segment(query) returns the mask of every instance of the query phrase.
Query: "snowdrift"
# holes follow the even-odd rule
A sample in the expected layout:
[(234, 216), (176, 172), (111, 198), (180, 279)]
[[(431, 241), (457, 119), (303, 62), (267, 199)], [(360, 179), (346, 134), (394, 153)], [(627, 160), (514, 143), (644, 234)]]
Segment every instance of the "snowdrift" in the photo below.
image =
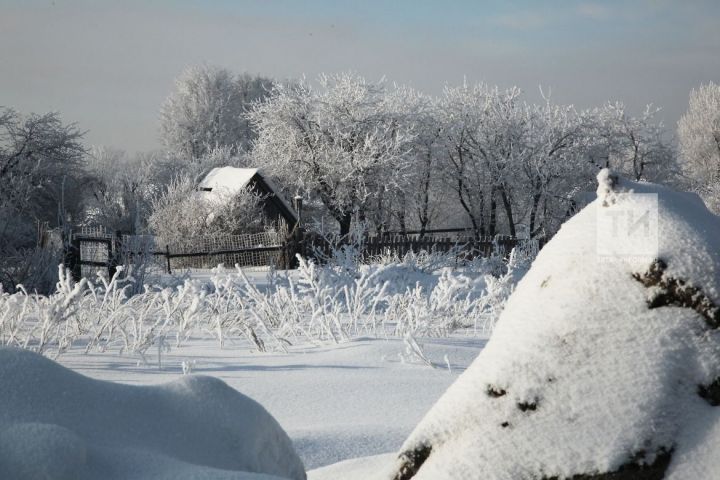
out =
[[(658, 479), (695, 480), (720, 478), (720, 370), (720, 219), (709, 212), (696, 196), (654, 185), (621, 180), (604, 170), (599, 175), (598, 199), (568, 221), (544, 248), (511, 297), (486, 348), (434, 406), (403, 445), (390, 478), (397, 480), (460, 479)], [(655, 218), (651, 207), (656, 200)]]
[(171, 383), (155, 386), (133, 386), (93, 380), (75, 373), (39, 355), (24, 350), (0, 349), (0, 478), (7, 479), (177, 479), (238, 480), (305, 479), (304, 468), (285, 432), (262, 406), (237, 392), (221, 381), (210, 377), (188, 376)]

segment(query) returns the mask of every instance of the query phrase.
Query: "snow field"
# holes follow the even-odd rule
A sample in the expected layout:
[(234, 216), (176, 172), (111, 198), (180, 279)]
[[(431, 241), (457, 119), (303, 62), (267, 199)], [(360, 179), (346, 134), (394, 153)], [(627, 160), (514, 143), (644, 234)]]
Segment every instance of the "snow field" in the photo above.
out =
[(152, 385), (176, 380), (183, 376), (183, 363), (191, 366), (193, 374), (209, 375), (225, 382), (231, 387), (262, 404), (288, 434), (305, 466), (309, 470), (344, 460), (396, 451), (424, 414), (477, 355), (486, 343), (485, 339), (455, 335), (448, 338), (421, 339), (423, 351), (437, 368), (431, 368), (415, 357), (406, 355), (404, 340), (363, 338), (336, 345), (290, 348), (288, 352), (258, 352), (245, 340), (229, 342), (221, 351), (213, 340), (192, 338), (180, 348), (172, 348), (164, 354), (162, 371), (155, 365), (146, 366), (129, 356), (120, 356), (115, 352), (84, 354), (79, 350), (62, 355), (58, 360), (66, 367), (93, 378), (135, 385)]

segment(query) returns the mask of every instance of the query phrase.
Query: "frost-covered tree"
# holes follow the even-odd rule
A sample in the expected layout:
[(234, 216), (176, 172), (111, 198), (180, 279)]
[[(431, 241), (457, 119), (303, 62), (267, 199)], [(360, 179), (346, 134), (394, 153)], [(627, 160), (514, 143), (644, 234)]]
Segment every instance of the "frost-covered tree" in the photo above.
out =
[(87, 168), (90, 178), (85, 189), (87, 197), (85, 203), (86, 214), (85, 223), (101, 225), (110, 229), (136, 234), (142, 231), (146, 222), (149, 209), (149, 202), (153, 193), (159, 186), (154, 180), (157, 158), (150, 155), (128, 156), (125, 151), (104, 147), (93, 147), (88, 155)]
[(85, 149), (81, 142), (83, 133), (73, 124), (63, 124), (58, 113), (23, 115), (11, 109), (0, 107), (0, 285), (11, 292), (20, 282), (30, 289), (46, 292), (54, 283), (53, 273), (58, 261), (53, 252), (43, 252), (36, 249), (38, 225), (45, 224), (56, 226), (77, 219), (81, 208), (81, 197), (79, 185), (83, 183), (85, 176), (83, 169)]
[(614, 102), (592, 110), (588, 113), (589, 122), (587, 131), (592, 143), (589, 153), (591, 160), (600, 168), (608, 167), (636, 180), (665, 181), (675, 172), (675, 156), (671, 143), (664, 138), (665, 130), (662, 122), (654, 120), (661, 109), (648, 105), (640, 116), (635, 117), (628, 114), (623, 103)]
[(527, 119), (523, 136), (526, 154), (521, 157), (518, 179), (519, 183), (518, 193), (519, 209), (522, 213), (521, 218), (527, 237), (552, 234), (565, 219), (575, 197), (579, 192), (591, 189), (592, 180), (597, 171), (585, 160), (586, 146), (586, 138), (584, 132), (584, 118), (572, 106), (555, 104), (547, 97), (544, 103), (525, 106)]
[(33, 233), (38, 222), (47, 222), (55, 226), (60, 220), (77, 215), (81, 205), (78, 186), (85, 176), (83, 170), (85, 149), (81, 142), (83, 134), (74, 124), (63, 124), (58, 113), (22, 115), (11, 109), (0, 108), (0, 196), (0, 245), (23, 245), (34, 240), (27, 238), (28, 230)]
[(419, 230), (421, 236), (440, 215), (443, 187), (439, 173), (440, 130), (436, 116), (436, 100), (414, 89), (404, 86), (394, 86), (387, 91), (383, 107), (390, 117), (406, 132), (412, 133), (407, 135), (404, 154), (393, 162), (389, 162), (387, 171), (377, 174), (380, 181), (375, 184), (376, 190), (369, 196), (364, 215), (368, 229), (378, 234), (391, 230), (405, 232), (411, 230)]
[(683, 174), (687, 176), (692, 188), (696, 190), (715, 213), (720, 213), (720, 85), (711, 82), (691, 91), (688, 110), (682, 117), (678, 124), (679, 153)]
[(415, 230), (420, 231), (420, 237), (424, 236), (426, 231), (437, 223), (448, 225), (448, 221), (452, 222), (454, 204), (448, 201), (452, 193), (443, 180), (442, 174), (445, 164), (441, 162), (443, 151), (443, 132), (440, 122), (438, 110), (438, 100), (407, 87), (399, 87), (391, 94), (398, 105), (397, 110), (404, 112), (399, 118), (406, 123), (406, 128), (412, 131), (413, 137), (409, 144), (409, 149), (407, 159), (408, 167), (402, 177), (397, 179), (400, 187), (395, 189), (394, 205), (391, 201), (391, 215), (395, 221), (396, 226), (400, 231)]
[(276, 85), (271, 98), (255, 107), (249, 118), (259, 133), (253, 151), (253, 159), (287, 183), (318, 196), (332, 217), (338, 222), (341, 235), (348, 235), (354, 214), (362, 220), (367, 218), (371, 208), (371, 201), (393, 189), (403, 174), (408, 141), (412, 138), (405, 123), (399, 119), (399, 112), (393, 110), (396, 103), (388, 100), (387, 88), (384, 82), (369, 82), (355, 74), (343, 73), (336, 75), (322, 75), (319, 79), (320, 90), (315, 90), (305, 81), (292, 85)]
[(321, 77), (317, 92), (307, 83), (276, 87), (270, 101), (255, 108), (249, 117), (260, 133), (251, 156), (290, 189), (309, 192), (310, 203), (319, 198), (327, 211), (339, 223), (341, 232), (348, 233), (354, 217), (376, 232), (418, 230), (424, 233), (434, 221), (455, 227), (461, 217), (477, 237), (501, 234), (530, 236), (551, 235), (573, 210), (577, 197), (588, 191), (598, 169), (608, 166), (635, 179), (668, 182), (676, 172), (674, 150), (666, 137), (662, 123), (656, 120), (658, 109), (649, 107), (639, 116), (630, 116), (622, 103), (610, 103), (600, 108), (579, 112), (571, 106), (554, 104), (548, 97), (538, 104), (528, 103), (518, 88), (502, 89), (482, 83), (446, 87), (440, 98), (430, 98), (409, 88), (369, 83), (354, 74)]
[(588, 130), (584, 114), (579, 114), (572, 106), (556, 105), (547, 98), (540, 104), (530, 104), (522, 99), (522, 92), (516, 88), (504, 90), (481, 83), (446, 88), (438, 106), (437, 115), (443, 149), (439, 153), (443, 159), (441, 173), (455, 193), (460, 207), (464, 210), (476, 236), (503, 234), (531, 236), (551, 234), (565, 218), (574, 195), (588, 186), (597, 170), (587, 160)]
[(504, 213), (504, 223), (510, 235), (515, 235), (516, 214), (513, 203), (515, 179), (521, 158), (527, 151), (523, 138), (524, 126), (527, 121), (525, 105), (520, 101), (521, 91), (515, 87), (504, 91), (482, 83), (471, 86), (466, 84), (458, 87), (447, 87), (444, 91), (439, 110), (444, 146), (444, 154), (447, 164), (446, 179), (455, 191), (460, 205), (466, 213), (476, 236), (491, 235), (498, 233), (499, 209)]
[(274, 82), (267, 78), (245, 74), (237, 76), (227, 69), (203, 65), (187, 68), (175, 82), (175, 89), (162, 106), (160, 114), (161, 123), (160, 128), (161, 138), (168, 151), (185, 159), (198, 159), (214, 148), (221, 147), (231, 148), (235, 152), (246, 149), (254, 137), (255, 133), (245, 115), (252, 103), (265, 99)]

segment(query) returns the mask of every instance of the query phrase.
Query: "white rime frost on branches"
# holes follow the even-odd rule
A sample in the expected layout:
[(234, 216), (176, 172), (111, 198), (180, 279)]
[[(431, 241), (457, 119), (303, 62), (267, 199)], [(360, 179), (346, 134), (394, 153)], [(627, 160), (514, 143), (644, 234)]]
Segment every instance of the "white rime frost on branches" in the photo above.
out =
[(266, 102), (257, 104), (249, 116), (258, 133), (253, 152), (254, 158), (280, 178), (288, 179), (318, 196), (333, 218), (339, 223), (341, 235), (349, 232), (353, 214), (365, 215), (370, 200), (382, 190), (387, 188), (406, 170), (404, 160), (409, 148), (408, 143), (413, 137), (409, 123), (403, 120), (404, 113), (396, 96), (389, 92), (385, 82), (372, 83), (356, 75), (345, 73), (331, 76), (321, 76), (319, 80), (320, 90), (316, 91), (304, 80), (296, 84), (276, 85), (271, 96)]

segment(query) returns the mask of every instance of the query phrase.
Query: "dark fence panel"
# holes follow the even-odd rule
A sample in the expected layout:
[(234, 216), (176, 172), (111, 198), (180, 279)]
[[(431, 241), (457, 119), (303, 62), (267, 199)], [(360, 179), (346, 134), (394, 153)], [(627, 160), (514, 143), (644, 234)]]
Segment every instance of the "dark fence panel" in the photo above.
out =
[[(194, 252), (191, 248), (173, 248), (167, 245), (160, 248), (144, 236), (123, 236), (119, 231), (112, 235), (105, 232), (79, 232), (72, 234), (70, 242), (66, 242), (65, 263), (76, 279), (91, 275), (99, 269), (107, 269), (107, 273), (111, 278), (119, 265), (131, 264), (147, 256), (168, 274), (175, 270), (193, 268), (212, 268), (221, 263), (230, 266), (238, 265), (242, 267), (273, 267), (281, 269), (297, 268), (296, 253), (321, 263), (332, 255), (333, 247), (327, 240), (316, 234), (295, 230), (290, 237), (277, 234), (256, 234), (252, 236), (227, 236), (203, 240)], [(411, 252), (457, 252), (459, 257), (467, 259), (489, 256), (493, 254), (505, 255), (523, 241), (507, 236), (484, 237), (480, 238), (468, 235), (466, 229), (448, 229), (419, 232), (393, 233), (364, 237), (359, 244), (362, 258), (367, 261), (382, 256), (391, 255), (400, 258)], [(544, 242), (540, 239), (540, 247)]]
[[(505, 255), (524, 241), (513, 237), (505, 236), (485, 237), (477, 238), (468, 234), (466, 229), (449, 229), (445, 230), (430, 230), (422, 232), (388, 233), (381, 235), (366, 236), (355, 245), (361, 249), (362, 258), (367, 261), (386, 255), (396, 256), (400, 258), (411, 252), (418, 254), (422, 251), (431, 252), (446, 252), (455, 251), (465, 259), (471, 259), (477, 257), (487, 257), (493, 254)], [(306, 233), (297, 249), (303, 256), (313, 258), (316, 262), (321, 262), (332, 255), (333, 245), (324, 238), (316, 234)], [(540, 245), (544, 244), (542, 239), (538, 239)]]
[(476, 239), (472, 237), (450, 237), (401, 235), (383, 235), (385, 236), (368, 237), (364, 242), (364, 258), (368, 259), (383, 255), (394, 255), (401, 258), (411, 252), (418, 254), (422, 251), (433, 252), (449, 252), (454, 249), (467, 258), (471, 258), (479, 256), (489, 256), (494, 253), (501, 254), (508, 252), (519, 244), (519, 240), (511, 237), (501, 237)]
[(213, 268), (222, 263), (229, 266), (238, 265), (242, 267), (274, 267), (283, 269), (292, 268), (298, 242), (289, 242), (277, 235), (256, 234), (245, 236), (226, 236), (210, 239), (204, 239), (195, 251), (187, 248), (172, 248), (168, 246), (161, 248), (141, 236), (124, 236), (119, 232), (112, 234), (99, 231), (90, 233), (81, 231), (72, 234), (65, 248), (65, 264), (76, 280), (85, 277), (92, 277), (100, 270), (105, 270), (110, 279), (115, 274), (119, 265), (134, 264), (145, 260), (170, 273), (174, 270), (193, 268)]

